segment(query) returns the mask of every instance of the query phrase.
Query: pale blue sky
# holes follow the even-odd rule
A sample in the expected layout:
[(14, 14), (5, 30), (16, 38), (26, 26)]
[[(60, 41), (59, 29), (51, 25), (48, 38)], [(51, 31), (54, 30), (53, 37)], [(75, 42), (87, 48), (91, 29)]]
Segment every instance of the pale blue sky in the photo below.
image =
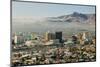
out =
[(57, 16), (70, 14), (74, 12), (85, 13), (95, 13), (95, 6), (86, 6), (72, 5), (68, 5), (56, 4), (52, 4), (40, 3), (26, 2), (18, 2), (14, 1), (13, 3), (12, 1), (12, 15), (13, 17), (22, 16), (31, 16), (35, 17), (39, 16), (40, 17), (44, 17)]

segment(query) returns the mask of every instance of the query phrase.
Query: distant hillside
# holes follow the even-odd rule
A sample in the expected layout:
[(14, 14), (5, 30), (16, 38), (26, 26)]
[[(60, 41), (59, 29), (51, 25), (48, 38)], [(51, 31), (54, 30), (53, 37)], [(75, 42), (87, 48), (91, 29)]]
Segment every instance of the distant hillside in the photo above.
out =
[(94, 25), (95, 21), (95, 14), (84, 14), (76, 12), (73, 13), (68, 15), (64, 15), (56, 17), (49, 17), (45, 20), (47, 21), (54, 22), (74, 22), (87, 23), (93, 23)]

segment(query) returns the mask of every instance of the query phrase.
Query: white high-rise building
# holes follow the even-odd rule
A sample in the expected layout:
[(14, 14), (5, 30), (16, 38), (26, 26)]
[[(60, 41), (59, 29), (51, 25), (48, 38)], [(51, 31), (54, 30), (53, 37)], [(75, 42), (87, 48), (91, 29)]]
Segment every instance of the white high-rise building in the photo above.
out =
[(18, 36), (16, 34), (14, 37), (14, 42), (15, 44), (18, 43)]
[(14, 38), (14, 42), (15, 44), (22, 43), (25, 41), (24, 37), (21, 35), (15, 35)]

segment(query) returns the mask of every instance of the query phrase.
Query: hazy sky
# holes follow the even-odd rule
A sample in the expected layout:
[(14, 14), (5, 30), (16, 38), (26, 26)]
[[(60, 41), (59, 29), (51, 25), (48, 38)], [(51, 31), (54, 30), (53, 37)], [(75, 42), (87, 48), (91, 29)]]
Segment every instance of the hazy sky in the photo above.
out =
[(93, 6), (86, 6), (72, 5), (68, 5), (56, 4), (52, 4), (40, 3), (26, 2), (18, 2), (14, 1), (13, 3), (12, 1), (12, 16), (15, 17), (44, 17), (57, 16), (70, 14), (74, 12), (85, 13), (95, 13), (95, 7)]

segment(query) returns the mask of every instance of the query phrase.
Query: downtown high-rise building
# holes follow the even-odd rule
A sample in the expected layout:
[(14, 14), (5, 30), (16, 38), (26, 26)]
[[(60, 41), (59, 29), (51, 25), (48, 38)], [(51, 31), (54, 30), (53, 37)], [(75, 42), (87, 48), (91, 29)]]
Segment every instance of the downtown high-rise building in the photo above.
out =
[(56, 39), (59, 39), (60, 44), (62, 41), (62, 32), (60, 31), (61, 32), (57, 32), (55, 33)]
[(54, 33), (50, 33), (49, 31), (45, 33), (45, 40), (47, 41), (54, 40), (56, 36), (55, 35)]

